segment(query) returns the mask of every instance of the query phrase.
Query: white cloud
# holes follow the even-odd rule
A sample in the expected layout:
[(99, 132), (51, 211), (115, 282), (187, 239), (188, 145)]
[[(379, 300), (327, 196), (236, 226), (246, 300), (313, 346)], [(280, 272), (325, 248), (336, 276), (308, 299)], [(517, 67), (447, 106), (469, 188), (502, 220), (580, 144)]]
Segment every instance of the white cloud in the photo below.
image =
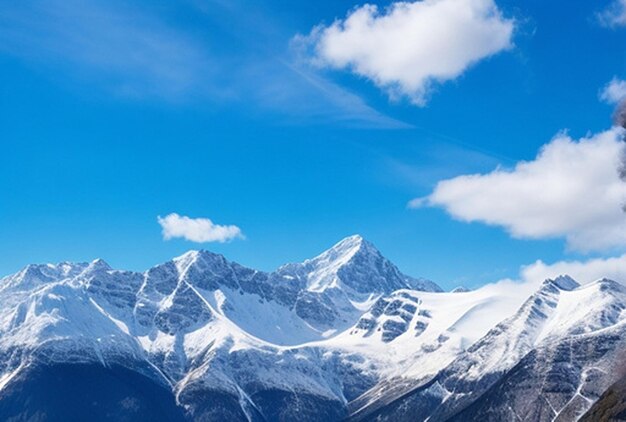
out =
[(626, 284), (626, 254), (616, 257), (600, 258), (583, 261), (561, 261), (551, 264), (547, 264), (540, 260), (532, 264), (522, 267), (521, 272), (521, 279), (528, 282), (536, 282), (550, 278), (554, 278), (560, 275), (568, 275), (577, 281), (581, 284), (585, 284), (603, 278), (608, 278)]
[(338, 20), (329, 26), (318, 25), (308, 37), (300, 37), (295, 40), (314, 45), (313, 61), (322, 66), (340, 69), (349, 69), (359, 75), (370, 79), (378, 86), (384, 89), (393, 97), (404, 95), (417, 105), (423, 105), (433, 84), (455, 79), (475, 62), (512, 47), (514, 20), (504, 18), (493, 0), (424, 0), (413, 2), (394, 2), (382, 13), (377, 6), (367, 4), (350, 12), (344, 20)]
[(626, 0), (614, 0), (607, 8), (598, 14), (598, 19), (601, 25), (611, 28), (614, 28), (622, 26), (626, 26)]
[(617, 104), (626, 98), (626, 81), (614, 77), (602, 90), (600, 93), (600, 99), (610, 104)]
[(243, 235), (239, 227), (232, 225), (227, 226), (215, 224), (208, 218), (192, 218), (174, 213), (172, 213), (164, 217), (158, 217), (157, 219), (162, 228), (163, 239), (168, 240), (174, 238), (182, 238), (190, 241), (199, 243), (212, 242), (218, 242), (222, 243), (237, 238), (243, 238)]
[(582, 261), (558, 261), (549, 265), (538, 259), (534, 264), (522, 266), (516, 279), (504, 279), (483, 286), (479, 289), (487, 294), (495, 295), (501, 298), (507, 298), (505, 305), (512, 309), (517, 309), (527, 297), (536, 291), (546, 279), (553, 279), (562, 275), (568, 275), (582, 285), (596, 281), (603, 278), (608, 278), (626, 285), (626, 254), (620, 256), (600, 259), (593, 259)]
[(623, 130), (615, 128), (577, 141), (564, 134), (560, 134), (542, 148), (534, 161), (520, 162), (511, 170), (497, 169), (487, 174), (464, 175), (439, 182), (429, 197), (412, 201), (409, 205), (442, 207), (455, 218), (467, 222), (479, 222), (503, 227), (515, 237), (539, 239), (564, 237), (571, 248), (582, 251), (598, 250), (626, 246), (626, 215), (622, 209), (626, 201), (626, 183), (621, 180), (618, 173), (624, 146), (620, 139)]

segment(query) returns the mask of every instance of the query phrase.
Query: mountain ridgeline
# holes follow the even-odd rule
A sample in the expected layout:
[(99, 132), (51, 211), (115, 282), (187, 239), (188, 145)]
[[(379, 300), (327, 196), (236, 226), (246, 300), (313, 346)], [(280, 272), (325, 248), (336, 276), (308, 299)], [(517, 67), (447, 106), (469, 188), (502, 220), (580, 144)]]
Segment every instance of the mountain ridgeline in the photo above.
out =
[(361, 236), (350, 236), (315, 258), (281, 267), (270, 273), (249, 269), (208, 251), (193, 251), (141, 273), (113, 269), (103, 261), (32, 265), (0, 281), (0, 419), (17, 421), (98, 420), (133, 421), (328, 421), (351, 420), (405, 421), (559, 421), (598, 420), (623, 417), (626, 332), (626, 287), (614, 281), (604, 279), (582, 285), (566, 276), (538, 283), (530, 297), (520, 286), (495, 284), (471, 291), (462, 288), (447, 293), (430, 280), (406, 276)]

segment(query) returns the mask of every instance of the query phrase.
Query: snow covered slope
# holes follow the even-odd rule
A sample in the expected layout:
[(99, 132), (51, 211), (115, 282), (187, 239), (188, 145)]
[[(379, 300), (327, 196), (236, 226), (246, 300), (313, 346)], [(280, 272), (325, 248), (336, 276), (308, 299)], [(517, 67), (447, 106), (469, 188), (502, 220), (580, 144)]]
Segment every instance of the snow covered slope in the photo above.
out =
[(515, 314), (499, 323), (484, 336), (456, 358), (433, 378), (399, 397), (355, 413), (354, 417), (375, 416), (380, 420), (416, 420), (415, 411), (419, 408), (420, 420), (438, 421), (457, 420), (526, 420), (530, 421), (577, 420), (613, 381), (613, 370), (626, 344), (626, 287), (613, 281), (603, 279), (581, 287), (569, 277), (561, 277), (555, 280), (547, 280), (532, 296), (528, 298)]

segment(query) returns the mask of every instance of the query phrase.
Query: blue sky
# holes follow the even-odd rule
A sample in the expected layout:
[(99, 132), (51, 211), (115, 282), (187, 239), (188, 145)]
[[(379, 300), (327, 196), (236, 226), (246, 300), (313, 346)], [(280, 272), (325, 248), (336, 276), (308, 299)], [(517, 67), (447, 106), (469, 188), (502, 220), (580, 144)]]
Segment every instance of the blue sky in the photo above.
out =
[[(254, 7), (239, 1), (126, 2), (122, 1), (44, 1), (4, 2), (0, 10), (0, 275), (10, 273), (31, 262), (83, 261), (101, 257), (115, 267), (141, 270), (193, 248), (208, 248), (244, 265), (270, 270), (283, 263), (309, 258), (346, 236), (360, 232), (409, 275), (429, 277), (447, 288), (460, 284), (474, 286), (519, 274), (520, 267), (540, 260), (549, 263), (621, 256), (626, 242), (588, 243), (580, 225), (590, 226), (588, 216), (554, 232), (522, 228), (514, 215), (493, 216), (464, 208), (457, 197), (438, 194), (416, 209), (406, 205), (413, 199), (436, 195), (438, 182), (469, 174), (488, 174), (497, 168), (514, 173), (517, 162), (535, 159), (540, 149), (565, 129), (574, 143), (610, 129), (613, 105), (599, 99), (600, 91), (614, 78), (626, 78), (626, 29), (617, 18), (608, 25), (606, 11), (620, 12), (620, 3), (586, 2), (495, 1), (492, 5), (513, 28), (509, 45), (474, 61), (457, 75), (430, 83), (421, 104), (415, 104), (416, 90), (394, 88), (392, 95), (379, 60), (363, 72), (320, 50), (322, 37), (311, 32), (316, 26), (322, 32), (364, 5), (350, 1), (316, 2), (258, 1)], [(196, 243), (180, 238), (165, 240), (156, 217), (170, 214), (210, 219), (217, 225), (236, 225), (244, 235), (225, 242)], [(499, 192), (498, 197), (533, 203), (512, 188)], [(378, 2), (377, 19), (391, 13), (392, 2)], [(401, 69), (410, 81), (413, 70), (430, 65), (418, 57), (417, 66)], [(398, 44), (411, 55), (414, 44), (400, 37)], [(432, 46), (433, 39), (418, 39), (416, 45)], [(583, 236), (587, 249), (571, 239)], [(582, 204), (594, 200), (577, 195)], [(543, 213), (541, 200), (533, 212)]]

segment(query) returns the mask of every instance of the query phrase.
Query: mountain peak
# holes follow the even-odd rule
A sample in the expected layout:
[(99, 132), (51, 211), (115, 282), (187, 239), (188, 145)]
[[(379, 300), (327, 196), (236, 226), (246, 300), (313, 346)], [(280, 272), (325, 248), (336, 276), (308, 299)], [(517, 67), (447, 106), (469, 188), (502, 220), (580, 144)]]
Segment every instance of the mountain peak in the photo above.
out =
[(580, 284), (574, 280), (574, 279), (567, 275), (561, 275), (553, 279), (548, 279), (543, 283), (547, 284), (551, 284), (557, 287), (561, 290), (569, 291), (574, 290), (580, 286)]
[(322, 291), (329, 287), (339, 287), (340, 281), (339, 273), (349, 266), (354, 265), (355, 257), (359, 256), (365, 259), (359, 260), (365, 262), (374, 259), (385, 260), (373, 245), (365, 240), (359, 235), (353, 235), (343, 239), (330, 248), (314, 258), (306, 260), (302, 265), (308, 271), (308, 289), (314, 291)]
[(344, 238), (338, 242), (337, 241), (337, 245), (342, 244), (350, 244), (359, 245), (363, 243), (370, 243), (364, 239), (360, 234), (354, 234)]
[(343, 239), (321, 254), (304, 262), (325, 261), (330, 262), (334, 261), (342, 265), (352, 260), (355, 255), (382, 257), (381, 253), (378, 250), (373, 244), (362, 237), (361, 235), (355, 234), (356, 235), (349, 236)]
[(216, 259), (225, 260), (224, 256), (202, 249), (198, 250), (190, 250), (179, 256), (173, 259), (173, 261), (181, 273), (185, 271), (183, 270), (187, 268), (196, 263), (202, 263), (206, 261), (212, 261)]
[(280, 268), (278, 272), (304, 279), (308, 290), (314, 292), (321, 292), (327, 289), (335, 289), (346, 290), (350, 294), (364, 295), (386, 293), (400, 289), (416, 289), (432, 291), (440, 291), (441, 289), (433, 283), (423, 279), (413, 279), (403, 274), (388, 260), (378, 251), (374, 245), (358, 234), (344, 238), (329, 249), (315, 257), (307, 260), (300, 264), (289, 264)]
[(616, 291), (621, 292), (625, 290), (625, 289), (624, 285), (611, 279), (605, 278), (601, 278), (603, 279), (598, 280), (594, 283), (591, 283), (597, 285), (601, 290), (606, 291)]
[(62, 262), (58, 264), (30, 264), (15, 274), (2, 278), (4, 287), (18, 287), (27, 289), (40, 284), (45, 283), (56, 282), (79, 274), (88, 267), (89, 264), (83, 263)]
[(100, 258), (98, 258), (89, 263), (87, 270), (93, 271), (98, 270), (110, 271), (112, 268), (107, 262)]
[(319, 256), (330, 253), (334, 253), (344, 255), (348, 254), (352, 255), (363, 248), (367, 248), (369, 250), (376, 250), (374, 246), (363, 238), (361, 235), (355, 234), (356, 235), (349, 236), (341, 240), (328, 250)]

